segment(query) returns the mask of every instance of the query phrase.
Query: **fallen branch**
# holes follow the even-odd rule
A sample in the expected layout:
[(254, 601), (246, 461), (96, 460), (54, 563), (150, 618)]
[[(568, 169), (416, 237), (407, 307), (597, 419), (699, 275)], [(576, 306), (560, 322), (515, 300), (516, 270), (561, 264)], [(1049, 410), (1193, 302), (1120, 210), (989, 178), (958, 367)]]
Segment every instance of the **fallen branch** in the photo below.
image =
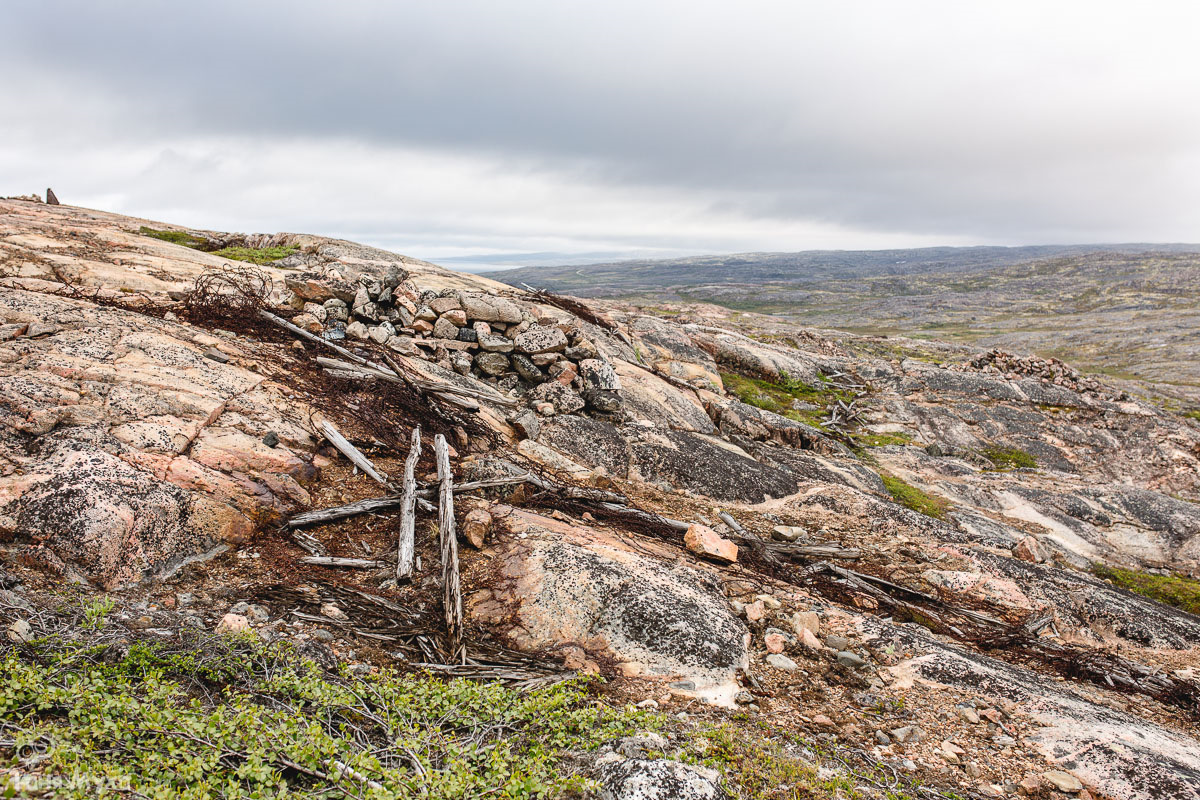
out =
[[(403, 495), (389, 495), (381, 497), (365, 499), (341, 506), (304, 512), (293, 517), (286, 523), (289, 529), (295, 529), (313, 525), (329, 523), (367, 513), (392, 509), (403, 505)], [(433, 505), (418, 495), (416, 503), (420, 510), (431, 513), (437, 510)]]
[(327, 420), (322, 422), (321, 429), (327, 440), (363, 472), (387, 488), (391, 488), (386, 476), (380, 474), (371, 461), (348, 441), (341, 434), (333, 424)]
[(421, 435), (420, 426), (413, 428), (411, 436), (411, 447), (405, 462), (404, 469), (401, 518), (399, 530), (396, 579), (408, 578), (412, 575), (415, 546), (415, 526), (416, 482), (414, 473), (421, 449)]

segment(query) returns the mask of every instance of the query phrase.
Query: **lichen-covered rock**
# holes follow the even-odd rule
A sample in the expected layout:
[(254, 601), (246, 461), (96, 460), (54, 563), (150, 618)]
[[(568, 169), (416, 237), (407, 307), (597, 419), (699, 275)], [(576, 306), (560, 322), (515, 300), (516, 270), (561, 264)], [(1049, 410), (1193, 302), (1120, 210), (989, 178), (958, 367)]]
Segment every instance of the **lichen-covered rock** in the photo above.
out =
[[(264, 378), (242, 367), (239, 347), (189, 327), (79, 300), (12, 289), (0, 290), (0, 320), (54, 322), (55, 332), (35, 338), (16, 338), (0, 345), (0, 458), (15, 467), (0, 478), (0, 512), (16, 521), (10, 539), (47, 546), (68, 572), (111, 588), (170, 573), (185, 563), (247, 540), (260, 523), (309, 503), (303, 484), (313, 479), (312, 438), (298, 423), (304, 407), (296, 403), (296, 422), (280, 417), (281, 395), (263, 385)], [(225, 363), (204, 357), (210, 347), (227, 356)], [(271, 449), (261, 439), (274, 431), (281, 444)]]
[(625, 413), (632, 419), (650, 421), (665, 428), (702, 433), (711, 433), (716, 430), (707, 413), (694, 394), (677, 388), (647, 370), (626, 361), (610, 361), (619, 377), (621, 389), (620, 395)]
[(721, 788), (718, 777), (712, 770), (666, 759), (627, 758), (608, 762), (599, 768), (598, 776), (603, 786), (600, 793), (601, 800), (727, 800), (728, 794)]
[(631, 449), (636, 470), (643, 480), (666, 483), (713, 499), (761, 504), (767, 498), (781, 498), (796, 492), (798, 485), (795, 477), (781, 469), (760, 463), (731, 447), (719, 445), (704, 437), (686, 432), (668, 431), (632, 444)]
[(520, 307), (506, 298), (478, 294), (467, 292), (457, 294), (457, 298), (468, 319), (489, 322), (499, 322), (507, 324), (518, 323), (522, 320), (522, 313)]
[(459, 328), (450, 321), (445, 315), (435, 320), (432, 332), (435, 338), (452, 340), (458, 338)]
[(514, 353), (511, 358), (513, 368), (523, 380), (536, 384), (546, 381), (546, 375), (531, 361), (529, 357), (520, 353)]

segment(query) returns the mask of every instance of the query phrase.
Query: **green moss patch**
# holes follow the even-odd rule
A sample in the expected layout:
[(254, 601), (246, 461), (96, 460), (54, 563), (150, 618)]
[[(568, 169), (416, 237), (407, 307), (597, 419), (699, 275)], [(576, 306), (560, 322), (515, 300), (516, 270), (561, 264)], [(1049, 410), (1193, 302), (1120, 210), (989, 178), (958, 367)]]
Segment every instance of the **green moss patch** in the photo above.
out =
[(1036, 468), (1038, 462), (1034, 456), (1018, 448), (995, 446), (988, 446), (981, 451), (982, 455), (990, 461), (995, 471), (1006, 471), (1021, 468)]
[[(782, 373), (779, 382), (773, 382), (758, 378), (753, 378), (734, 373), (720, 372), (725, 390), (744, 403), (809, 425), (818, 426), (825, 415), (823, 410), (839, 400), (849, 402), (854, 398), (851, 393), (828, 385), (812, 386)], [(817, 409), (797, 409), (792, 407), (795, 401), (808, 405), (816, 405)]]
[(1161, 603), (1174, 606), (1190, 613), (1200, 615), (1200, 581), (1176, 575), (1163, 576), (1095, 563), (1092, 567), (1092, 573), (1120, 587), (1144, 596)]
[(250, 248), (237, 246), (224, 248), (214, 251), (213, 255), (229, 259), (262, 265), (283, 259), (297, 252), (300, 248), (294, 245), (263, 248)]
[(912, 435), (900, 432), (894, 433), (876, 433), (858, 432), (851, 435), (856, 444), (862, 447), (879, 447), (910, 444), (915, 439)]
[(950, 506), (949, 502), (942, 498), (932, 496), (894, 476), (883, 474), (881, 477), (886, 489), (896, 502), (912, 510), (936, 519), (943, 519)]

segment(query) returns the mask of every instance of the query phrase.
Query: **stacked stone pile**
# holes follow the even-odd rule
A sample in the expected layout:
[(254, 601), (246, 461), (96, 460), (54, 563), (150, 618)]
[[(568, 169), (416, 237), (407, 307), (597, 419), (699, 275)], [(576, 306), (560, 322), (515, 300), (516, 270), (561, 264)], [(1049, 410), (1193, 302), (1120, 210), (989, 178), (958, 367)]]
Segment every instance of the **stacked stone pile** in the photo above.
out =
[(578, 322), (539, 314), (537, 306), (497, 295), (449, 289), (439, 291), (418, 289), (403, 269), (396, 266), (381, 278), (364, 274), (351, 284), (331, 277), (298, 276), (287, 281), (294, 306), (303, 310), (291, 322), (330, 340), (369, 340), (406, 355), (424, 358), (463, 375), (469, 375), (501, 390), (525, 396), (533, 408), (543, 415), (576, 413), (585, 409), (613, 415), (621, 410), (620, 383), (613, 366), (603, 357)]
[(1082, 374), (1065, 363), (1055, 358), (1045, 359), (1033, 356), (1019, 356), (997, 348), (977, 356), (965, 364), (963, 368), (991, 374), (1001, 374), (1014, 380), (1024, 377), (1037, 379), (1045, 383), (1056, 385), (1078, 392), (1096, 395), (1109, 399), (1124, 399), (1124, 396), (1111, 393), (1100, 381)]

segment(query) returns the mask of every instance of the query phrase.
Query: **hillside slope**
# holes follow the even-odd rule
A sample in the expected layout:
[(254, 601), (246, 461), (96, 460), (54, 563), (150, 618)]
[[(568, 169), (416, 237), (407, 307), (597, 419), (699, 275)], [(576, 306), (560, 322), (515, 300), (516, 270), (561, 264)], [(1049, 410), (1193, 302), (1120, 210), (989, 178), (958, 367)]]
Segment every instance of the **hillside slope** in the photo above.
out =
[[(208, 774), (236, 797), (287, 788), (374, 797), (418, 797), (431, 784), (447, 796), (568, 796), (576, 776), (607, 797), (782, 797), (1090, 796), (1100, 798), (1200, 798), (1200, 618), (1188, 610), (1200, 571), (1200, 424), (1060, 362), (935, 342), (812, 331), (790, 320), (696, 305), (657, 310), (531, 293), (357, 244), (292, 233), (250, 236), (197, 231), (74, 208), (0, 200), (0, 541), (5, 681), (20, 688), (6, 708), (10, 780), (81, 785), (102, 771), (147, 796), (172, 796)], [(414, 574), (397, 578), (404, 464), (417, 426), (424, 442), (417, 463)], [(456, 561), (439, 510), (434, 437), (444, 438), (455, 484)], [(579, 671), (609, 679), (594, 695), (545, 688)], [(480, 690), (413, 683), (423, 671), (508, 687)], [(214, 642), (249, 648), (233, 661), (213, 655)], [(370, 461), (349, 462), (343, 437)], [(253, 269), (218, 252), (267, 261)]]

